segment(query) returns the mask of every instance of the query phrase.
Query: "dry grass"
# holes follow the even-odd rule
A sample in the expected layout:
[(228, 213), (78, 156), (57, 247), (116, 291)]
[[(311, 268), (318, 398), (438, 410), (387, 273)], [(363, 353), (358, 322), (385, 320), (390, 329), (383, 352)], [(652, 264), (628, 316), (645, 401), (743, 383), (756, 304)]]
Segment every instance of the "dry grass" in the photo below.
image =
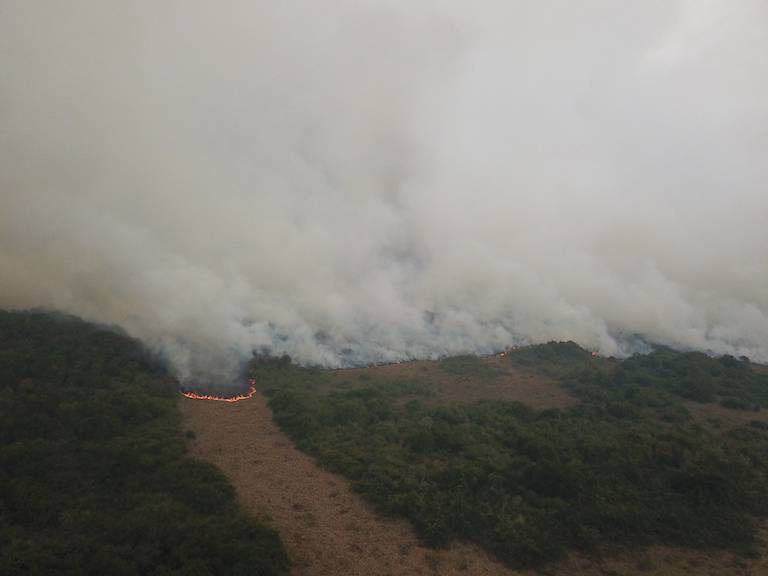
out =
[(747, 425), (751, 421), (759, 421), (768, 423), (768, 410), (761, 410), (757, 412), (750, 410), (734, 410), (725, 408), (716, 403), (704, 404), (692, 401), (684, 401), (683, 405), (687, 408), (694, 420), (701, 423), (705, 428), (710, 429), (714, 432), (724, 432), (734, 427)]
[(495, 356), (482, 360), (489, 369), (489, 375), (481, 377), (455, 375), (441, 370), (438, 362), (420, 360), (410, 362), (350, 370), (328, 371), (331, 376), (340, 379), (344, 378), (354, 381), (363, 376), (371, 379), (388, 378), (413, 378), (428, 384), (436, 394), (431, 402), (450, 401), (465, 401), (469, 402), (481, 399), (494, 399), (523, 402), (539, 409), (558, 407), (563, 409), (576, 403), (576, 399), (562, 390), (555, 379), (547, 378), (533, 372), (513, 365), (507, 357)]
[(261, 519), (279, 531), (292, 560), (294, 576), (353, 576), (468, 575), (516, 575), (473, 546), (457, 545), (448, 550), (437, 552), (420, 546), (407, 522), (381, 519), (355, 494), (351, 493), (345, 478), (320, 469), (311, 458), (298, 451), (273, 423), (264, 397), (257, 395), (248, 400), (230, 403), (182, 398), (181, 407), (188, 428), (195, 432), (196, 439), (189, 443), (193, 455), (212, 461), (222, 469), (236, 487), (240, 500)]
[[(196, 439), (189, 442), (191, 454), (216, 463), (232, 481), (243, 504), (261, 519), (279, 531), (292, 561), (292, 576), (455, 576), (504, 576), (521, 575), (532, 576), (534, 572), (516, 572), (506, 568), (477, 547), (456, 542), (449, 550), (434, 551), (421, 546), (406, 522), (380, 518), (351, 490), (344, 478), (319, 468), (313, 459), (298, 451), (273, 423), (264, 397), (258, 394), (251, 399), (233, 403), (180, 398), (186, 427), (194, 431)], [(699, 553), (658, 546), (639, 552), (614, 551), (599, 560), (576, 555), (541, 572), (553, 576), (764, 576), (768, 575), (768, 528), (763, 526), (759, 546), (741, 556), (731, 552)], [(492, 398), (523, 401), (538, 408), (565, 407), (577, 402), (550, 380), (515, 367), (502, 357), (483, 360), (493, 368), (494, 376), (475, 379), (448, 374), (438, 368), (437, 363), (422, 361), (338, 372), (333, 377), (355, 379), (363, 374), (377, 377), (409, 377), (432, 383), (437, 393), (436, 400), (470, 400)], [(726, 426), (753, 419), (768, 420), (768, 410), (757, 413), (737, 413), (713, 405), (688, 405), (694, 417), (727, 420)]]

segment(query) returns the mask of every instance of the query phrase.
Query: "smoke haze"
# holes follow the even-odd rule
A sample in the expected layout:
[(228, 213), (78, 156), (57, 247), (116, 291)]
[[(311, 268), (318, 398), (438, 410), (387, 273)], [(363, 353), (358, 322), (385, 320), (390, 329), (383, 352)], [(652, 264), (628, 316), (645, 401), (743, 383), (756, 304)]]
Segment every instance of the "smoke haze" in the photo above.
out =
[(165, 352), (182, 378), (229, 369), (256, 349), (330, 367), (467, 353), (492, 353), (515, 345), (570, 339), (605, 356), (647, 350), (648, 342), (768, 361), (768, 4), (760, 0), (537, 1), (365, 0), (157, 1), (0, 1), (0, 307), (50, 307), (121, 327)]

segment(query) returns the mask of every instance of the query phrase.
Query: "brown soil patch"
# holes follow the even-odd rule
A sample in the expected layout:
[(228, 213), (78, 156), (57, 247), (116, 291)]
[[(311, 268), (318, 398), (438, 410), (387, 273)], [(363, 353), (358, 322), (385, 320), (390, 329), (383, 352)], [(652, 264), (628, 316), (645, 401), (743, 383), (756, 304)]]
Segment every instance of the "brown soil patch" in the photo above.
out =
[(264, 397), (258, 394), (250, 399), (232, 403), (182, 398), (179, 404), (188, 428), (194, 431), (196, 439), (190, 442), (190, 453), (218, 465), (234, 485), (242, 503), (258, 517), (279, 531), (292, 561), (292, 576), (380, 576), (455, 575), (502, 576), (520, 574), (504, 567), (476, 547), (458, 543), (446, 551), (436, 551), (420, 546), (408, 523), (379, 518), (350, 488), (344, 478), (321, 469), (313, 459), (295, 449), (273, 422)]
[[(265, 398), (258, 393), (250, 399), (231, 403), (181, 398), (180, 403), (186, 426), (197, 435), (189, 444), (191, 454), (217, 464), (234, 484), (241, 502), (263, 521), (279, 531), (292, 561), (292, 576), (405, 576), (428, 575), (455, 576), (533, 576), (535, 572), (513, 572), (475, 546), (455, 542), (449, 550), (437, 551), (421, 547), (408, 523), (379, 517), (360, 497), (351, 492), (347, 480), (320, 468), (313, 459), (295, 449), (273, 422)], [(762, 526), (759, 545), (744, 556), (731, 552), (701, 553), (655, 545), (648, 550), (612, 554), (598, 560), (575, 554), (562, 563), (546, 567), (540, 574), (555, 576), (768, 576), (768, 527)], [(336, 377), (354, 380), (366, 373), (373, 377), (411, 377), (434, 383), (438, 401), (492, 398), (523, 401), (538, 408), (566, 407), (576, 401), (559, 388), (556, 382), (512, 366), (502, 357), (485, 360), (498, 370), (492, 377), (472, 380), (439, 370), (437, 363), (422, 361), (336, 372)], [(730, 411), (718, 406), (692, 403), (688, 407), (696, 419), (721, 418), (725, 426), (753, 419), (768, 420), (768, 410), (758, 413)]]
[(439, 362), (421, 360), (359, 369), (328, 371), (335, 378), (345, 378), (354, 381), (363, 376), (373, 379), (382, 378), (413, 378), (428, 384), (436, 394), (432, 401), (442, 402), (453, 401), (474, 401), (482, 399), (493, 399), (523, 402), (538, 409), (555, 408), (563, 409), (578, 402), (574, 397), (569, 395), (560, 388), (556, 379), (544, 377), (532, 371), (515, 366), (508, 358), (501, 356), (485, 358), (482, 362), (492, 370), (488, 376), (476, 377), (455, 375), (440, 369)]
[(694, 420), (701, 423), (705, 428), (710, 429), (713, 433), (718, 431), (724, 432), (733, 428), (740, 426), (748, 425), (751, 421), (758, 421), (768, 424), (768, 410), (761, 410), (757, 411), (747, 410), (739, 410), (727, 409), (716, 403), (712, 403), (704, 404), (689, 400), (682, 403), (690, 413)]

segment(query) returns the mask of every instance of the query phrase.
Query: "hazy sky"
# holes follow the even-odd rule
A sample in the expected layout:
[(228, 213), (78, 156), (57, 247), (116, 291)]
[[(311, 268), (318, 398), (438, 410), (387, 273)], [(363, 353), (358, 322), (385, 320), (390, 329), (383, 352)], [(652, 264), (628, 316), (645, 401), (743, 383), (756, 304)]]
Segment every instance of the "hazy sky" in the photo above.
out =
[(0, 0), (0, 307), (50, 307), (116, 325), (166, 351), (182, 378), (196, 370), (230, 366), (257, 348), (328, 366), (497, 351), (518, 344), (571, 339), (604, 355), (628, 354), (652, 342), (768, 361), (768, 3), (762, 0), (555, 1), (438, 0), (82, 1)]

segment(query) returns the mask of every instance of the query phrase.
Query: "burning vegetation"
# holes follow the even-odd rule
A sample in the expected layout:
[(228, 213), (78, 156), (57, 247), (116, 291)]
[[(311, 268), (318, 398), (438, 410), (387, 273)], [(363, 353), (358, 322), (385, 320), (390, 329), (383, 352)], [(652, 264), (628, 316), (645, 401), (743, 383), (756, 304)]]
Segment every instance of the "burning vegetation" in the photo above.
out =
[(248, 393), (246, 393), (231, 397), (217, 396), (216, 395), (200, 394), (193, 392), (182, 392), (183, 395), (189, 398), (198, 399), (228, 402), (230, 403), (251, 398), (256, 393), (255, 382), (252, 378), (249, 381), (251, 385)]

